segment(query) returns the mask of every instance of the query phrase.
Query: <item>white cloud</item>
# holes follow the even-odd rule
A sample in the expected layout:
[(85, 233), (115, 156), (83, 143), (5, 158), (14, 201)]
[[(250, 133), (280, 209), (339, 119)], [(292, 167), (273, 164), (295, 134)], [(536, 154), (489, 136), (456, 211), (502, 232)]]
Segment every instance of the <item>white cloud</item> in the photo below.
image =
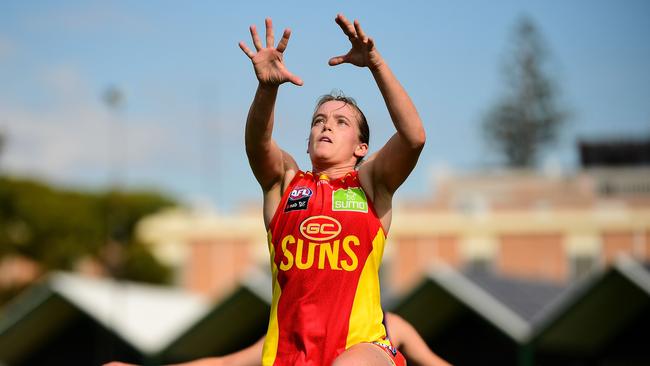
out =
[(16, 174), (37, 176), (65, 183), (97, 183), (98, 179), (106, 178), (116, 164), (140, 165), (156, 159), (170, 144), (172, 133), (153, 121), (130, 119), (126, 117), (112, 116), (101, 102), (98, 95), (72, 67), (58, 67), (46, 70), (40, 82), (50, 98), (46, 107), (31, 107), (18, 103), (4, 104), (0, 100), (0, 129), (6, 137), (6, 144), (1, 160), (2, 168)]

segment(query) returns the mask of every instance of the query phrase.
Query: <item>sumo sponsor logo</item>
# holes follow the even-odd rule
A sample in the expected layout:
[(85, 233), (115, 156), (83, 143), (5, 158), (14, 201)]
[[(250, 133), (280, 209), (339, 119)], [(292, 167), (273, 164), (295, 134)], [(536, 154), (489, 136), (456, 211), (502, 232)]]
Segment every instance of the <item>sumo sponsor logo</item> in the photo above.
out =
[(332, 193), (332, 211), (351, 211), (368, 213), (368, 205), (365, 193), (362, 188), (349, 188), (347, 189), (338, 189)]
[(310, 188), (301, 186), (295, 188), (290, 192), (289, 197), (285, 206), (284, 212), (294, 211), (299, 210), (307, 210), (309, 200), (313, 193)]

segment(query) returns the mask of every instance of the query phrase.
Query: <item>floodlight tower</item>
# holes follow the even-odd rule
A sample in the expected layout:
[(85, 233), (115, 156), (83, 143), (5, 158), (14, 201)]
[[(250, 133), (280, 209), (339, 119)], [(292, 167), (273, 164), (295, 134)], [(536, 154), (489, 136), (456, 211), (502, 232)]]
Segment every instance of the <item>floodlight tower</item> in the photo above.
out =
[(108, 148), (108, 157), (110, 166), (108, 174), (109, 187), (106, 205), (106, 238), (105, 255), (106, 263), (112, 275), (118, 278), (122, 276), (124, 247), (126, 236), (126, 228), (124, 223), (125, 209), (120, 203), (119, 197), (121, 193), (128, 153), (126, 126), (124, 124), (124, 109), (126, 102), (125, 95), (118, 86), (109, 86), (104, 92), (102, 98), (110, 113), (109, 129), (107, 142)]

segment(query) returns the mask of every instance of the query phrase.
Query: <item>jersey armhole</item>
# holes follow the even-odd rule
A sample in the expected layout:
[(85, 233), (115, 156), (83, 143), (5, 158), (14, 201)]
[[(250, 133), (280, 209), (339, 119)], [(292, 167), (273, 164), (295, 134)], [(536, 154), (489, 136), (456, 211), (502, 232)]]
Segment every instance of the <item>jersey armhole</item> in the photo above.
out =
[(369, 210), (372, 211), (373, 215), (377, 218), (379, 226), (384, 234), (384, 238), (388, 238), (388, 232), (381, 221), (381, 219), (378, 215), (375, 209), (373, 200), (369, 197), (368, 197), (362, 184), (361, 185), (361, 180), (358, 173), (358, 170), (355, 170), (354, 173), (355, 178), (358, 182), (360, 188), (361, 187), (366, 195), (367, 203), (368, 201)]
[(298, 170), (286, 188), (282, 195), (281, 199), (267, 228), (266, 227), (267, 231), (271, 231), (273, 229), (284, 204), (285, 204), (288, 199), (290, 193), (297, 180), (303, 177), (305, 173), (300, 170)]

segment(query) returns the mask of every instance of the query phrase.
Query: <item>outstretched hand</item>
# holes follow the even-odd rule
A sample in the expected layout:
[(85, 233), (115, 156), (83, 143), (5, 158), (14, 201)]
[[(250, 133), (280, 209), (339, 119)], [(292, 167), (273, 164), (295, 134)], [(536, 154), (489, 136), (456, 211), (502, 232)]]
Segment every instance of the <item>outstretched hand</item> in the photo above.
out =
[(255, 53), (248, 48), (244, 42), (240, 42), (239, 46), (242, 50), (252, 61), (258, 81), (262, 86), (278, 86), (286, 82), (290, 82), (299, 86), (303, 85), (303, 81), (297, 76), (288, 71), (283, 60), (283, 53), (287, 46), (291, 32), (289, 29), (285, 29), (282, 37), (276, 48), (274, 45), (274, 37), (271, 18), (266, 18), (265, 22), (266, 30), (266, 47), (263, 47), (255, 25), (250, 25), (250, 31), (254, 46), (257, 52)]
[(367, 67), (372, 70), (378, 68), (383, 62), (382, 58), (375, 46), (373, 39), (367, 36), (362, 29), (358, 20), (354, 20), (353, 24), (348, 20), (342, 14), (338, 14), (335, 20), (349, 39), (351, 43), (351, 49), (347, 54), (334, 57), (329, 60), (329, 66), (335, 66), (344, 63), (349, 63), (361, 67)]

